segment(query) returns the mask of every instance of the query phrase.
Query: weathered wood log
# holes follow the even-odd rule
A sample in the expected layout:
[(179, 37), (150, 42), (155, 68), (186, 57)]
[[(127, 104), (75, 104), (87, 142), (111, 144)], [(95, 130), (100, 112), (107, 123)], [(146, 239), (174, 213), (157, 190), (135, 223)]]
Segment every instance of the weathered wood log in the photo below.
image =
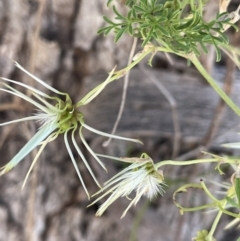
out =
[[(181, 128), (181, 133), (183, 138), (194, 138), (199, 140), (203, 138), (212, 119), (213, 113), (220, 98), (211, 87), (199, 81), (198, 76), (192, 76), (184, 72), (180, 74), (172, 72), (160, 71), (148, 68), (149, 76), (146, 76), (141, 70), (136, 68), (131, 72), (126, 104), (122, 118), (118, 129), (118, 133), (124, 132), (133, 133), (133, 136), (143, 132), (155, 133), (155, 135), (167, 134), (170, 136), (174, 134), (171, 105), (150, 79), (153, 78), (160, 82), (169, 92), (175, 100)], [(123, 81), (122, 79), (109, 84), (100, 96), (89, 105), (83, 111), (86, 117), (87, 122), (97, 129), (109, 132), (116, 118), (121, 99)], [(227, 142), (240, 140), (240, 138), (236, 133), (239, 129), (239, 117), (231, 110), (227, 107), (220, 129), (213, 143), (215, 145), (221, 144)], [(84, 80), (86, 92), (98, 84), (107, 77), (103, 75), (95, 75)], [(233, 92), (231, 97), (236, 104), (240, 107), (240, 99), (239, 95), (240, 89), (239, 83), (240, 77), (240, 73), (236, 71)], [(215, 68), (215, 78), (220, 87), (224, 76), (224, 69)]]

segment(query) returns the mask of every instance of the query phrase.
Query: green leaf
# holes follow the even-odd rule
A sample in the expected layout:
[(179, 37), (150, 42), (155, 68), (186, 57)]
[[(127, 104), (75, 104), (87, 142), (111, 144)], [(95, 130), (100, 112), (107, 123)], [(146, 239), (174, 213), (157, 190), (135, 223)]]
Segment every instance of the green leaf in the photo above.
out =
[(225, 44), (229, 44), (229, 40), (227, 36), (223, 33), (219, 31), (218, 34), (219, 32), (219, 37), (221, 37), (221, 38)]
[(156, 6), (153, 11), (153, 12), (156, 16), (158, 13), (162, 13), (163, 9), (163, 5), (161, 4), (160, 4)]
[(122, 27), (116, 34), (114, 41), (115, 43), (120, 39), (123, 34), (127, 29), (129, 27), (126, 26), (124, 27)]
[(225, 44), (225, 39), (221, 38), (221, 36), (217, 36), (216, 38), (216, 36), (212, 36), (212, 42), (214, 39), (214, 41)]
[(146, 12), (145, 9), (142, 8), (136, 5), (134, 5), (133, 9), (136, 11), (144, 13)]
[(218, 19), (223, 16), (226, 16), (227, 17), (229, 13), (227, 12), (223, 12), (219, 14), (219, 12), (216, 17)]
[(210, 29), (216, 24), (216, 20), (212, 20), (211, 22), (207, 23), (205, 23), (206, 27), (209, 29)]
[(239, 208), (239, 205), (234, 201), (235, 200), (227, 196), (225, 198), (228, 203), (229, 204), (233, 207)]
[(134, 0), (127, 0), (125, 4), (128, 6), (131, 6), (134, 2)]
[[(155, 21), (155, 17), (149, 14), (147, 14), (145, 21), (147, 20), (148, 21), (152, 23), (156, 22)], [(143, 14), (143, 16), (144, 16), (144, 15)]]
[(115, 27), (113, 26), (108, 26), (106, 27), (100, 28), (97, 33), (98, 34), (104, 34), (105, 37), (108, 33), (109, 35), (109, 32)]
[(154, 31), (152, 35), (153, 38), (158, 39), (159, 35), (159, 31)]
[(129, 24), (128, 27), (128, 31), (130, 35), (133, 35), (133, 31), (132, 24)]
[(127, 17), (127, 19), (130, 20), (132, 15), (132, 9), (128, 12)]
[(107, 5), (108, 7), (110, 4), (113, 0), (108, 0)]
[(141, 0), (141, 3), (145, 5), (146, 6), (148, 6), (148, 0)]
[(114, 26), (110, 27), (104, 31), (104, 36), (108, 35), (109, 33), (113, 28), (113, 27)]
[(152, 35), (154, 28), (155, 27), (152, 27), (148, 35), (145, 39), (142, 44), (142, 46), (145, 46), (149, 41), (152, 36)]
[(132, 12), (133, 18), (137, 19), (137, 16), (136, 11), (133, 7)]
[(108, 17), (104, 16), (103, 15), (103, 19), (108, 23), (111, 25), (115, 25), (116, 27), (117, 24), (111, 21)]
[(170, 11), (166, 8), (165, 8), (162, 13), (162, 17), (168, 17), (168, 12)]
[(149, 3), (149, 5), (153, 10), (158, 0), (151, 0)]
[(170, 33), (168, 32), (170, 31), (168, 31), (159, 25), (156, 26), (159, 31), (163, 34), (168, 37), (171, 37)]
[(214, 42), (214, 45), (216, 53), (216, 60), (218, 63), (221, 59), (221, 54), (220, 50)]
[(172, 2), (174, 1), (166, 1), (164, 5), (164, 8), (172, 8), (174, 3)]
[(198, 31), (203, 28), (203, 26), (199, 24), (200, 25), (197, 25), (192, 28), (191, 27), (191, 31)]
[(167, 30), (172, 37), (173, 35), (176, 39), (180, 37), (181, 40), (182, 38), (183, 37), (179, 35), (179, 31), (178, 31), (174, 28), (175, 27), (171, 25), (170, 25), (168, 30), (167, 28)]
[(200, 56), (201, 55), (199, 51), (195, 45), (193, 44), (191, 44), (192, 51), (196, 54), (194, 55)]
[(112, 27), (107, 26), (109, 27), (104, 27), (99, 29), (97, 32), (97, 34), (102, 34), (103, 33), (110, 28)]
[(235, 193), (237, 197), (238, 201), (238, 205), (240, 206), (240, 177), (236, 177), (235, 180)]
[(147, 28), (150, 26), (150, 23), (144, 23), (140, 25), (141, 30), (142, 29)]
[(208, 51), (208, 50), (202, 42), (199, 42), (203, 50), (207, 55)]
[(204, 35), (205, 34), (205, 35), (202, 39), (202, 41), (206, 42), (210, 42), (212, 39), (211, 35), (209, 34), (208, 34), (200, 32), (200, 34)]
[(159, 17), (158, 17), (155, 22), (159, 24), (160, 23), (166, 22), (169, 20), (167, 18)]
[(171, 17), (170, 15), (171, 20), (177, 18), (181, 12), (181, 10), (177, 9), (179, 10), (174, 11), (171, 15)]
[(187, 54), (189, 51), (189, 47), (185, 45), (187, 44), (184, 42), (184, 44), (180, 42), (176, 42), (178, 43), (170, 43), (170, 47), (175, 51), (177, 52), (182, 51), (186, 52)]
[(149, 9), (147, 2), (149, 1), (144, 1), (146, 0), (142, 1), (141, 1), (140, 5), (144, 10), (145, 8), (145, 12), (150, 10)]
[(200, 14), (197, 12), (196, 12), (194, 16), (193, 21), (191, 25), (191, 27), (193, 27), (197, 25), (201, 22), (202, 18)]
[(183, 24), (178, 25), (180, 26), (176, 28), (179, 30), (181, 30), (186, 29), (191, 26), (192, 22), (193, 24), (194, 19), (193, 18), (189, 20), (185, 23)]
[(126, 20), (126, 18), (119, 13), (116, 8), (115, 5), (113, 5), (113, 9), (114, 13), (118, 16), (115, 18), (122, 20)]

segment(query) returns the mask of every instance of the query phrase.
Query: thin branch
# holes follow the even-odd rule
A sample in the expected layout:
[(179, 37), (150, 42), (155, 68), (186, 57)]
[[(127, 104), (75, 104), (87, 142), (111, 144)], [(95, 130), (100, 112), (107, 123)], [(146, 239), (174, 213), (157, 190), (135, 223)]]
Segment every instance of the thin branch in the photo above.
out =
[[(36, 65), (36, 56), (38, 52), (38, 48), (40, 31), (42, 17), (44, 9), (46, 5), (46, 0), (40, 0), (39, 6), (38, 8), (36, 21), (37, 21), (36, 27), (31, 41), (31, 52), (30, 57), (28, 62), (29, 64), (29, 72), (33, 74), (34, 74)], [(34, 86), (33, 81), (30, 77), (29, 79), (30, 83), (29, 85), (30, 85)], [(31, 95), (31, 91), (28, 91), (28, 95)]]
[[(34, 235), (35, 237), (34, 230), (35, 208), (36, 190), (38, 178), (37, 167), (38, 167), (38, 163), (36, 163), (32, 173), (31, 185), (31, 189), (30, 194), (28, 200), (27, 225), (26, 223), (26, 237), (28, 241), (30, 241), (34, 240)], [(37, 22), (35, 32), (34, 30), (31, 46), (31, 53), (29, 61), (29, 70), (33, 75), (35, 71), (35, 64), (36, 56), (38, 48), (38, 43), (41, 24), (42, 17), (44, 9), (46, 5), (46, 0), (40, 0), (40, 1), (37, 13)], [(32, 155), (34, 156), (37, 154), (36, 150), (33, 150)], [(29, 78), (30, 84), (31, 85), (33, 85), (33, 80)], [(26, 95), (31, 96), (31, 91), (28, 91)]]
[(26, 109), (22, 106), (24, 105), (19, 105), (19, 101), (20, 102), (18, 98), (19, 97), (13, 96), (17, 98), (15, 102), (15, 98), (14, 97), (14, 101), (9, 103), (1, 104), (0, 107), (0, 111), (7, 111), (11, 110), (18, 111), (22, 111)]
[[(224, 102), (223, 99), (220, 99), (214, 114), (210, 125), (207, 131), (205, 136), (202, 141), (202, 145), (208, 148), (218, 129), (220, 124), (223, 117), (224, 110), (226, 106), (225, 100)], [(224, 92), (229, 96), (231, 92), (233, 87), (233, 76), (236, 66), (232, 59), (228, 56), (226, 70), (226, 74), (224, 80), (224, 84), (223, 88)], [(234, 45), (238, 44), (239, 40), (239, 35), (240, 34), (236, 33), (235, 34), (232, 41), (231, 41), (233, 45)]]
[[(31, 181), (30, 185), (31, 185), (28, 198), (27, 205), (28, 209), (27, 210), (26, 232), (27, 240), (29, 241), (34, 240), (34, 219), (35, 213), (34, 208), (35, 210), (35, 204), (36, 188), (38, 179), (37, 176), (37, 166), (35, 166), (31, 175)], [(24, 130), (24, 134), (28, 140), (31, 139), (32, 134), (28, 127), (25, 125), (23, 125)], [(36, 154), (37, 156), (37, 151), (38, 150), (34, 149), (31, 156), (34, 157)], [(33, 129), (35, 129), (35, 127), (32, 122), (30, 124)]]
[(5, 141), (10, 134), (11, 134), (13, 129), (16, 127), (16, 123), (13, 124), (8, 126), (5, 126), (1, 135), (0, 144), (0, 148), (2, 148), (2, 147), (5, 142)]
[(139, 67), (142, 72), (147, 76), (147, 78), (153, 82), (159, 90), (162, 93), (169, 103), (171, 107), (172, 113), (173, 126), (174, 130), (174, 134), (173, 147), (172, 158), (174, 158), (178, 155), (180, 146), (181, 131), (180, 130), (179, 118), (177, 109), (177, 105), (176, 101), (171, 94), (163, 85), (160, 81), (159, 81), (150, 73), (148, 71), (143, 65), (144, 64), (139, 64)]
[[(128, 71), (125, 76), (124, 79), (124, 83), (122, 97), (121, 103), (118, 114), (117, 118), (114, 124), (114, 126), (111, 133), (112, 135), (115, 134), (116, 131), (122, 116), (125, 105), (126, 99), (127, 91), (129, 80), (130, 71)], [(129, 56), (128, 65), (132, 62), (132, 58), (133, 59), (137, 44), (137, 38), (134, 38), (130, 54)], [(107, 147), (109, 145), (112, 139), (113, 138), (110, 138), (102, 144), (104, 145), (102, 146)]]
[[(201, 143), (198, 147), (188, 152), (177, 158), (177, 160), (186, 160), (190, 158), (190, 159), (196, 157), (201, 158), (202, 154), (200, 153), (203, 151), (207, 151), (211, 143), (217, 132), (223, 116), (223, 112), (226, 106), (226, 102), (221, 99), (220, 98), (218, 105), (215, 110), (211, 123), (206, 133), (206, 134)], [(224, 84), (223, 88), (225, 93), (228, 95), (231, 93), (233, 82), (233, 72), (236, 66), (235, 65), (233, 61), (230, 57), (228, 57), (226, 70), (226, 74), (224, 80)], [(239, 35), (237, 32), (234, 36), (232, 41), (231, 41), (233, 45), (237, 45), (239, 42)], [(226, 133), (220, 135), (221, 137), (225, 135)], [(234, 130), (236, 127), (235, 125), (235, 127), (230, 130)]]
[[(207, 148), (210, 144), (217, 131), (219, 128), (219, 126), (223, 117), (224, 110), (226, 106), (226, 102), (225, 104), (224, 100), (220, 99), (214, 114), (210, 125), (204, 138), (203, 137), (202, 145), (206, 147)], [(233, 74), (235, 69), (235, 65), (233, 61), (229, 58), (227, 61), (227, 72), (225, 76), (224, 85), (223, 90), (224, 88), (224, 92), (228, 95), (231, 93), (233, 85)]]

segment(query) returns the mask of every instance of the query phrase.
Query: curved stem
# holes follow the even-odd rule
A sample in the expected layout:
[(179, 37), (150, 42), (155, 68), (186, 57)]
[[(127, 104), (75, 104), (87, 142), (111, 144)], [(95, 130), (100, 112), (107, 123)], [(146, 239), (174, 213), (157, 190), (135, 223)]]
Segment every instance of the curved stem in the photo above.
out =
[(205, 209), (215, 208), (216, 206), (216, 204), (214, 203), (211, 203), (203, 205), (200, 206), (187, 208), (183, 207), (181, 207), (182, 212), (192, 212), (199, 211)]
[[(118, 113), (117, 118), (114, 124), (113, 128), (111, 132), (112, 135), (114, 135), (118, 127), (120, 120), (121, 120), (125, 105), (126, 100), (127, 92), (129, 81), (130, 71), (128, 71), (124, 78), (124, 83), (122, 95), (122, 98)], [(133, 41), (133, 42), (130, 54), (129, 56), (128, 65), (131, 64), (136, 48), (138, 39), (135, 37)], [(112, 137), (111, 136), (108, 140), (103, 143), (103, 146), (106, 147), (109, 145), (112, 139)]]
[(220, 200), (216, 199), (211, 193), (208, 189), (203, 181), (204, 180), (200, 180), (200, 183), (203, 189), (207, 196), (211, 199), (216, 203), (220, 203)]
[[(156, 164), (155, 165), (156, 168), (160, 168), (161, 166), (170, 165), (179, 166), (183, 166), (197, 164), (213, 162), (219, 162), (219, 160), (215, 159), (198, 159), (200, 160), (196, 160), (182, 161), (178, 161), (168, 160), (160, 162)], [(230, 159), (229, 161), (231, 162)]]

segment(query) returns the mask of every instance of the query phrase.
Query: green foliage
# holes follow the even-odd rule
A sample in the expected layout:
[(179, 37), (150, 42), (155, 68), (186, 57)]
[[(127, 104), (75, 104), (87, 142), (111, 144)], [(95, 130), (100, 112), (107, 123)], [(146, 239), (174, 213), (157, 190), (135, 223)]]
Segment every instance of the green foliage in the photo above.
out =
[[(214, 45), (217, 55), (217, 61), (219, 61), (221, 56), (220, 53), (219, 44), (228, 44), (228, 39), (223, 31), (225, 25), (232, 25), (228, 17), (228, 13), (225, 12), (217, 15), (214, 20), (213, 20), (208, 23), (204, 22), (202, 15), (202, 5), (201, 1), (185, 0), (173, 0), (164, 2), (157, 0), (127, 0), (125, 4), (129, 7), (128, 13), (124, 17), (117, 9), (115, 5), (113, 5), (113, 10), (115, 14), (115, 21), (110, 20), (108, 17), (104, 16), (104, 19), (109, 25), (100, 29), (97, 33), (107, 35), (113, 30), (115, 34), (115, 43), (122, 37), (124, 33), (143, 39), (142, 46), (145, 46), (149, 41), (156, 42), (161, 45), (168, 48), (176, 53), (182, 53), (186, 54), (193, 53), (198, 56), (200, 55), (199, 46), (207, 53), (208, 52), (206, 44)], [(108, 5), (113, 1), (114, 0), (109, 0)]]
[(240, 206), (240, 178), (238, 177), (236, 177), (235, 180), (235, 190), (236, 196), (238, 200), (238, 206)]
[(229, 206), (237, 208), (239, 208), (239, 206), (235, 201), (234, 199), (227, 196), (225, 198)]

